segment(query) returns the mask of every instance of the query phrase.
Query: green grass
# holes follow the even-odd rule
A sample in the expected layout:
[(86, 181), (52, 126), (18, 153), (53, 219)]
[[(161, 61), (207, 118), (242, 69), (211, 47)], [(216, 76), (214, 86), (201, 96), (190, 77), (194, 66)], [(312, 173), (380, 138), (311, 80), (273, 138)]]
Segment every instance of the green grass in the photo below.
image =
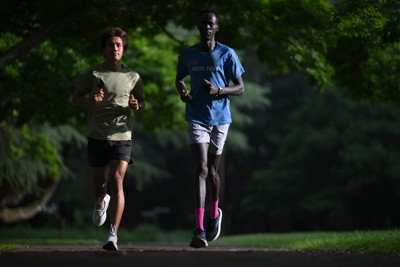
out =
[[(291, 233), (264, 233), (229, 236), (222, 236), (217, 240), (213, 242), (213, 245), (241, 245), (257, 247), (269, 249), (281, 249), (315, 251), (336, 251), (369, 253), (392, 254), (400, 254), (400, 230), (395, 229), (391, 230), (371, 231), (335, 232), (313, 232)], [(76, 244), (103, 243), (106, 232), (105, 228), (99, 228), (89, 227), (84, 229), (74, 228), (66, 228), (61, 239), (57, 230), (53, 228), (35, 229), (28, 227), (19, 227), (15, 228), (6, 228), (0, 229), (0, 251), (8, 250), (13, 248), (38, 245), (61, 244)], [(163, 231), (151, 225), (141, 225), (133, 229), (120, 228), (119, 233), (119, 242), (124, 243), (177, 243), (188, 244), (191, 234), (190, 230), (184, 231), (185, 230), (168, 232)]]
[(400, 230), (396, 229), (394, 230), (370, 231), (338, 232), (315, 232), (293, 233), (277, 233), (269, 234), (265, 233), (222, 237), (214, 242), (217, 244), (228, 244), (245, 245), (265, 248), (276, 249), (308, 250), (321, 251), (333, 251), (356, 252), (370, 253), (393, 254), (400, 254)]
[[(21, 247), (40, 245), (59, 244), (78, 244), (103, 243), (107, 233), (107, 231), (105, 227), (99, 228), (94, 227), (82, 228), (66, 228), (61, 236), (56, 228), (39, 228), (23, 227), (19, 226), (14, 228), (0, 228), (0, 251)], [(141, 225), (133, 229), (123, 228), (119, 229), (119, 241), (122, 243), (136, 242), (141, 243), (147, 242), (148, 243), (178, 243), (186, 241), (190, 233), (187, 231), (182, 231), (164, 232), (151, 225)]]

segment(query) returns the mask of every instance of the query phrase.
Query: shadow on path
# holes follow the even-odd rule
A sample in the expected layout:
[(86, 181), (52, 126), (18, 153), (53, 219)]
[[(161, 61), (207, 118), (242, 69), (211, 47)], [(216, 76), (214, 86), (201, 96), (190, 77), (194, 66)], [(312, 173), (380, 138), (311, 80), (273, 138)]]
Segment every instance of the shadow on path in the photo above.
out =
[(15, 249), (0, 253), (0, 266), (5, 267), (21, 266), (62, 267), (77, 267), (81, 266), (96, 267), (144, 266), (149, 267), (157, 266), (166, 267), (222, 266), (233, 267), (239, 266), (260, 267), (283, 267), (287, 266), (330, 267), (346, 266), (357, 267), (393, 267), (400, 267), (400, 255), (386, 255), (336, 252), (313, 252), (286, 250), (272, 250), (248, 247), (222, 246), (212, 246), (202, 249), (193, 249), (184, 245), (158, 244), (122, 244), (118, 252), (103, 251), (101, 244), (87, 244), (83, 245), (60, 245), (38, 246)]

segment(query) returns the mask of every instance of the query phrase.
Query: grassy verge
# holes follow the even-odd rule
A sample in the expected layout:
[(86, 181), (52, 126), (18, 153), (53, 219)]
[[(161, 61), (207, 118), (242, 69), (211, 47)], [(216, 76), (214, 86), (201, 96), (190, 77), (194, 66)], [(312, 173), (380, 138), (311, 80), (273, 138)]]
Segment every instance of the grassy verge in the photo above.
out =
[(215, 241), (216, 244), (230, 244), (254, 246), (259, 247), (275, 249), (313, 250), (318, 251), (334, 251), (357, 252), (370, 253), (393, 254), (400, 254), (400, 230), (396, 229), (394, 230), (372, 231), (338, 232), (310, 232), (302, 233), (260, 234), (240, 235), (223, 237)]
[[(326, 251), (360, 252), (365, 253), (396, 254), (400, 254), (400, 230), (396, 230), (370, 231), (336, 232), (315, 232), (293, 233), (268, 233), (252, 234), (229, 236), (222, 236), (217, 240), (213, 242), (213, 245), (240, 245), (260, 247), (270, 249), (280, 249)], [(28, 246), (51, 244), (76, 244), (103, 243), (106, 232), (105, 228), (98, 228), (90, 227), (86, 229), (66, 229), (61, 237), (59, 232), (55, 229), (41, 229), (23, 228), (22, 227), (7, 229), (0, 229), (0, 251), (4, 251), (12, 248)], [(185, 244), (189, 242), (190, 236), (190, 231), (178, 231), (168, 232), (162, 231), (151, 225), (142, 225), (132, 229), (121, 228), (119, 232), (119, 238), (121, 243), (181, 243)]]
[[(26, 227), (6, 228), (0, 229), (0, 251), (21, 247), (40, 245), (59, 244), (84, 244), (103, 243), (106, 237), (107, 231), (104, 227), (101, 228), (91, 227), (85, 228), (67, 228), (61, 234), (56, 228), (36, 228)], [(119, 242), (124, 243), (134, 242), (137, 243), (178, 243), (186, 241), (189, 235), (189, 231), (183, 231), (165, 232), (151, 225), (141, 225), (133, 229), (121, 228), (119, 231)]]

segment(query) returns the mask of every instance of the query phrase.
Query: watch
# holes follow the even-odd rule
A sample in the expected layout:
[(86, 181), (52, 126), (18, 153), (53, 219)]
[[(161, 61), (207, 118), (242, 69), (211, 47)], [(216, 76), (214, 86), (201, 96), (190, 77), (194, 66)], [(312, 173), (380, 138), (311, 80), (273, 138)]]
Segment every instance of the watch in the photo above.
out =
[(144, 102), (142, 101), (138, 101), (139, 110), (142, 110), (144, 107)]

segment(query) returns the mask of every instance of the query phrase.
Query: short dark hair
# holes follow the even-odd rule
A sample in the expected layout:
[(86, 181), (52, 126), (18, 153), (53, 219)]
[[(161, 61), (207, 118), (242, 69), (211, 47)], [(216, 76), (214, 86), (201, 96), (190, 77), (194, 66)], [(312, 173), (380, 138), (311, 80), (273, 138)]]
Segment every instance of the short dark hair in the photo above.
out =
[(99, 48), (101, 52), (106, 48), (108, 39), (114, 37), (120, 37), (123, 43), (123, 46), (124, 52), (127, 50), (128, 46), (128, 36), (126, 32), (120, 28), (118, 27), (113, 27), (104, 32), (100, 37), (99, 44)]
[(208, 9), (201, 10), (199, 14), (199, 17), (198, 18), (200, 22), (202, 16), (205, 14), (211, 14), (215, 15), (215, 16), (217, 20), (218, 25), (219, 23), (219, 14), (217, 10), (212, 8), (208, 8)]

